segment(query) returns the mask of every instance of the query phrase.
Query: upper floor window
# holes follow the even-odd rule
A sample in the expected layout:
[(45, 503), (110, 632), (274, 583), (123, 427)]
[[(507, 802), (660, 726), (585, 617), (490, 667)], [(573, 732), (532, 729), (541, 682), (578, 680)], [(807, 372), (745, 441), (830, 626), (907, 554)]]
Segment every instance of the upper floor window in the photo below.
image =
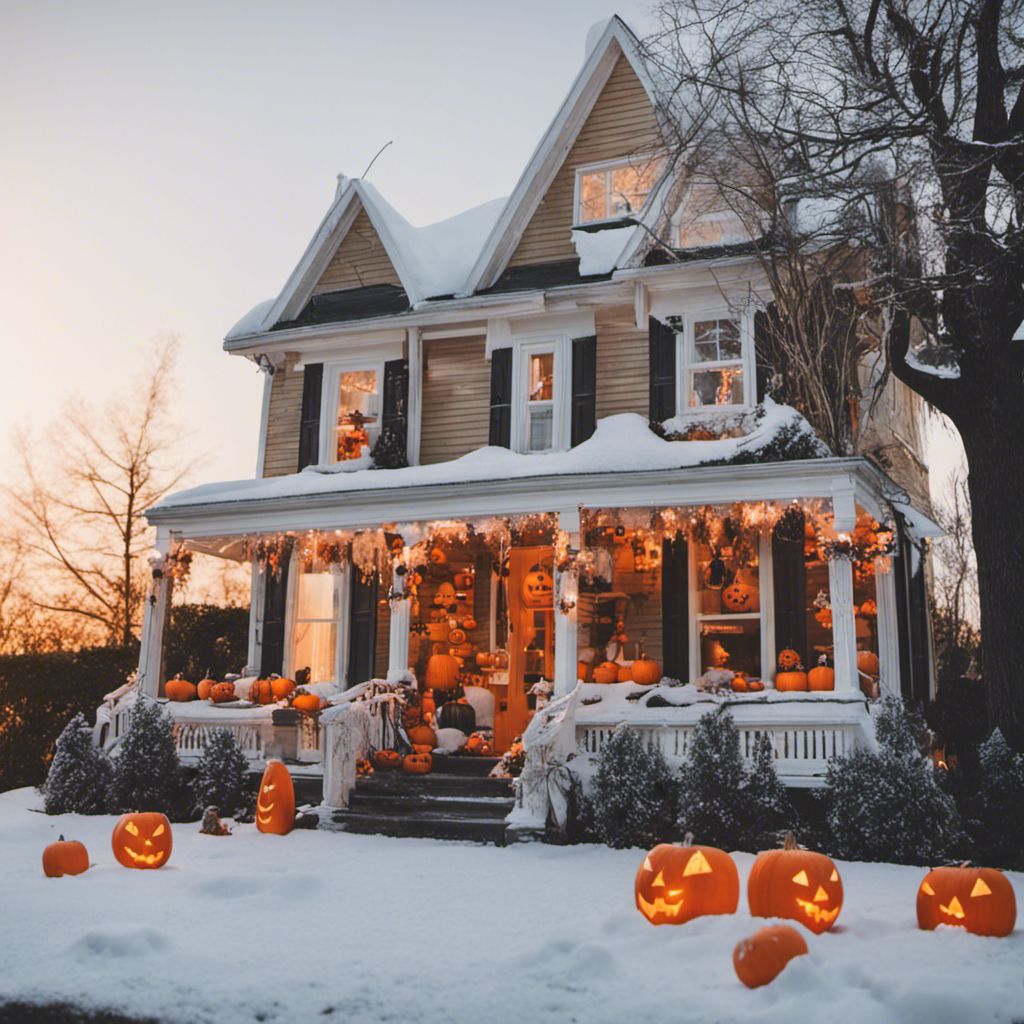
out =
[(727, 407), (739, 407), (752, 405), (753, 358), (752, 325), (750, 316), (723, 316), (698, 314), (675, 326), (678, 333), (678, 361), (682, 391), (677, 407), (693, 411)]
[(380, 430), (380, 397), (383, 374), (383, 366), (350, 368), (334, 364), (325, 375), (325, 386), (328, 400), (326, 421), (331, 427), (326, 450), (330, 461), (336, 463), (358, 459), (369, 451), (376, 440)]
[(550, 450), (553, 444), (554, 394), (554, 350), (549, 351), (533, 351), (528, 354), (527, 374), (526, 417), (527, 450), (533, 452)]
[[(709, 184), (695, 184), (690, 187), (684, 200), (673, 219), (676, 246), (681, 249), (721, 245), (733, 245), (751, 241), (751, 232), (737, 208), (741, 203), (749, 207), (738, 190), (733, 197), (733, 206), (723, 195), (721, 189)], [(749, 216), (754, 218), (756, 211), (750, 210)]]
[(657, 160), (647, 158), (610, 161), (578, 169), (576, 173), (576, 197), (575, 224), (587, 224), (619, 219), (641, 211), (657, 179), (660, 166)]
[(514, 346), (511, 437), (513, 449), (525, 453), (538, 453), (566, 449), (568, 445), (570, 370), (570, 340), (564, 336), (549, 336), (516, 341)]

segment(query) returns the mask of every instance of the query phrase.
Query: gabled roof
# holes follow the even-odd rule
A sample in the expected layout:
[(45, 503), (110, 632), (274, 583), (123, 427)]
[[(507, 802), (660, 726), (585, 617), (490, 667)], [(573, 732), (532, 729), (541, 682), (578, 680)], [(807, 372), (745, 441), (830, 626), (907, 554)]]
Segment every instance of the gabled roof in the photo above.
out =
[[(654, 107), (658, 107), (656, 89), (649, 69), (641, 57), (637, 38), (619, 16), (612, 16), (597, 38), (561, 107), (533, 154), (477, 259), (467, 282), (465, 296), (487, 288), (497, 280), (537, 207), (551, 184), (621, 56), (627, 60), (643, 86)], [(631, 255), (647, 233), (639, 225), (623, 253)], [(663, 189), (659, 189), (647, 209), (660, 205)]]

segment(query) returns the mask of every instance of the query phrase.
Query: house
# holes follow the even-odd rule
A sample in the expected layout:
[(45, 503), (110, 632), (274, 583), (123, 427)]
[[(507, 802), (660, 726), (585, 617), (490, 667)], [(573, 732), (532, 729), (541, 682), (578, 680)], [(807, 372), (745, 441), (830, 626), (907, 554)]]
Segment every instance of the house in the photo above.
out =
[[(594, 755), (619, 721), (630, 720), (670, 756), (680, 756), (699, 714), (728, 700), (748, 748), (759, 731), (772, 735), (781, 776), (790, 786), (818, 786), (828, 756), (872, 741), (871, 704), (880, 692), (928, 696), (932, 679), (923, 546), (930, 524), (919, 399), (894, 379), (863, 402), (865, 448), (855, 456), (829, 454), (798, 411), (773, 402), (758, 349), (758, 316), (772, 300), (757, 253), (742, 225), (723, 208), (685, 217), (693, 191), (667, 161), (654, 85), (630, 29), (614, 17), (591, 40), (584, 65), (510, 196), (426, 227), (412, 227), (367, 181), (339, 178), (335, 199), (280, 294), (249, 312), (225, 337), (226, 352), (253, 361), (265, 373), (257, 478), (209, 484), (174, 494), (149, 511), (159, 550), (144, 629), (138, 688), (157, 698), (165, 681), (161, 636), (176, 568), (185, 549), (253, 563), (249, 675), (297, 675), (333, 705), (317, 715), (280, 707), (219, 710), (202, 701), (173, 705), (183, 757), (199, 752), (207, 728), (230, 721), (254, 760), (272, 748), (325, 777), (325, 803), (344, 807), (354, 784), (354, 761), (385, 740), (363, 711), (381, 705), (404, 679), (442, 699), (459, 684), (474, 692), (473, 721), (500, 755), (523, 733), (534, 776), (557, 751)], [(103, 742), (116, 745), (132, 695), (118, 694), (100, 711)], [(810, 691), (796, 663), (812, 668), (823, 655), (833, 664)], [(537, 786), (521, 797), (519, 812), (543, 821)], [(446, 721), (467, 724), (457, 707)]]

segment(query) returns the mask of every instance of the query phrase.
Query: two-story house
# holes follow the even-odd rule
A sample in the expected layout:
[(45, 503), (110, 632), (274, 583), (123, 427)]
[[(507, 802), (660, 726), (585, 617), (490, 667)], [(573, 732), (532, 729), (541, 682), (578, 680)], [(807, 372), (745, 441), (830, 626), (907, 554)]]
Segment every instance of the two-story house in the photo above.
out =
[[(672, 755), (680, 753), (697, 714), (728, 699), (746, 736), (771, 730), (783, 778), (792, 785), (815, 785), (828, 755), (870, 739), (869, 701), (882, 690), (927, 697), (932, 675), (920, 539), (929, 532), (920, 403), (897, 381), (873, 408), (870, 437), (887, 460), (829, 454), (797, 411), (772, 402), (758, 350), (758, 314), (771, 300), (759, 260), (740, 223), (724, 209), (686, 216), (692, 196), (668, 162), (653, 84), (629, 29), (615, 17), (593, 41), (585, 63), (510, 196), (426, 227), (414, 228), (366, 181), (340, 178), (334, 201), (280, 294), (254, 308), (228, 333), (224, 348), (265, 371), (257, 478), (210, 484), (174, 494), (148, 513), (165, 557), (146, 610), (140, 688), (157, 697), (166, 678), (160, 643), (175, 553), (181, 546), (254, 564), (249, 669), (259, 674), (308, 672), (310, 685), (329, 697), (372, 679), (415, 677), (420, 688), (443, 681), (452, 656), (461, 660), (461, 683), (490, 693), (492, 711), (482, 719), (500, 753), (528, 727), (539, 699), (582, 693), (573, 713), (579, 750), (594, 753), (616, 721), (630, 716)], [(641, 688), (630, 681), (603, 688), (594, 678), (627, 680), (641, 652), (666, 681), (661, 700), (624, 700)], [(776, 675), (799, 660), (809, 670), (825, 655), (835, 675), (818, 690)], [(217, 714), (177, 704), (185, 739)]]

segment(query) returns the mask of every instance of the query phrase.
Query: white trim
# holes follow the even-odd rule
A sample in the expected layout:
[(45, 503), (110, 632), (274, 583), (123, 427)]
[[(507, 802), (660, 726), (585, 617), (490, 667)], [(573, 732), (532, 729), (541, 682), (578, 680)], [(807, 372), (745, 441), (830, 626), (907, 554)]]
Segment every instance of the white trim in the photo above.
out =
[[(343, 688), (345, 684), (345, 670), (347, 666), (347, 645), (350, 573), (346, 562), (341, 564), (340, 571), (329, 571), (322, 573), (331, 576), (337, 603), (337, 616), (333, 619), (317, 620), (336, 623), (335, 666), (335, 684)], [(289, 678), (294, 678), (294, 672), (301, 667), (293, 663), (294, 643), (294, 632), (297, 620), (296, 613), (298, 598), (298, 579), (301, 573), (301, 557), (291, 557), (289, 564), (286, 598), (284, 633), (285, 640), (283, 657), (282, 674)], [(311, 679), (314, 683), (322, 680)]]
[(900, 694), (900, 666), (895, 575), (895, 569), (890, 559), (888, 571), (883, 572), (881, 568), (885, 560), (877, 557), (874, 562), (875, 597), (877, 609), (877, 627), (880, 680), (883, 692), (896, 696)]
[(258, 674), (261, 666), (262, 644), (262, 621), (264, 594), (265, 589), (263, 585), (264, 577), (259, 571), (258, 560), (253, 558), (251, 564), (251, 577), (248, 644), (247, 651), (247, 666), (253, 673)]
[(255, 476), (262, 478), (265, 474), (266, 437), (269, 421), (269, 417), (273, 380), (274, 374), (261, 367), (263, 382), (261, 401), (261, 406)]
[(409, 465), (414, 466), (420, 464), (420, 456), (422, 420), (423, 368), (423, 333), (418, 327), (410, 327), (407, 332), (408, 389), (407, 410), (407, 431), (406, 452)]

